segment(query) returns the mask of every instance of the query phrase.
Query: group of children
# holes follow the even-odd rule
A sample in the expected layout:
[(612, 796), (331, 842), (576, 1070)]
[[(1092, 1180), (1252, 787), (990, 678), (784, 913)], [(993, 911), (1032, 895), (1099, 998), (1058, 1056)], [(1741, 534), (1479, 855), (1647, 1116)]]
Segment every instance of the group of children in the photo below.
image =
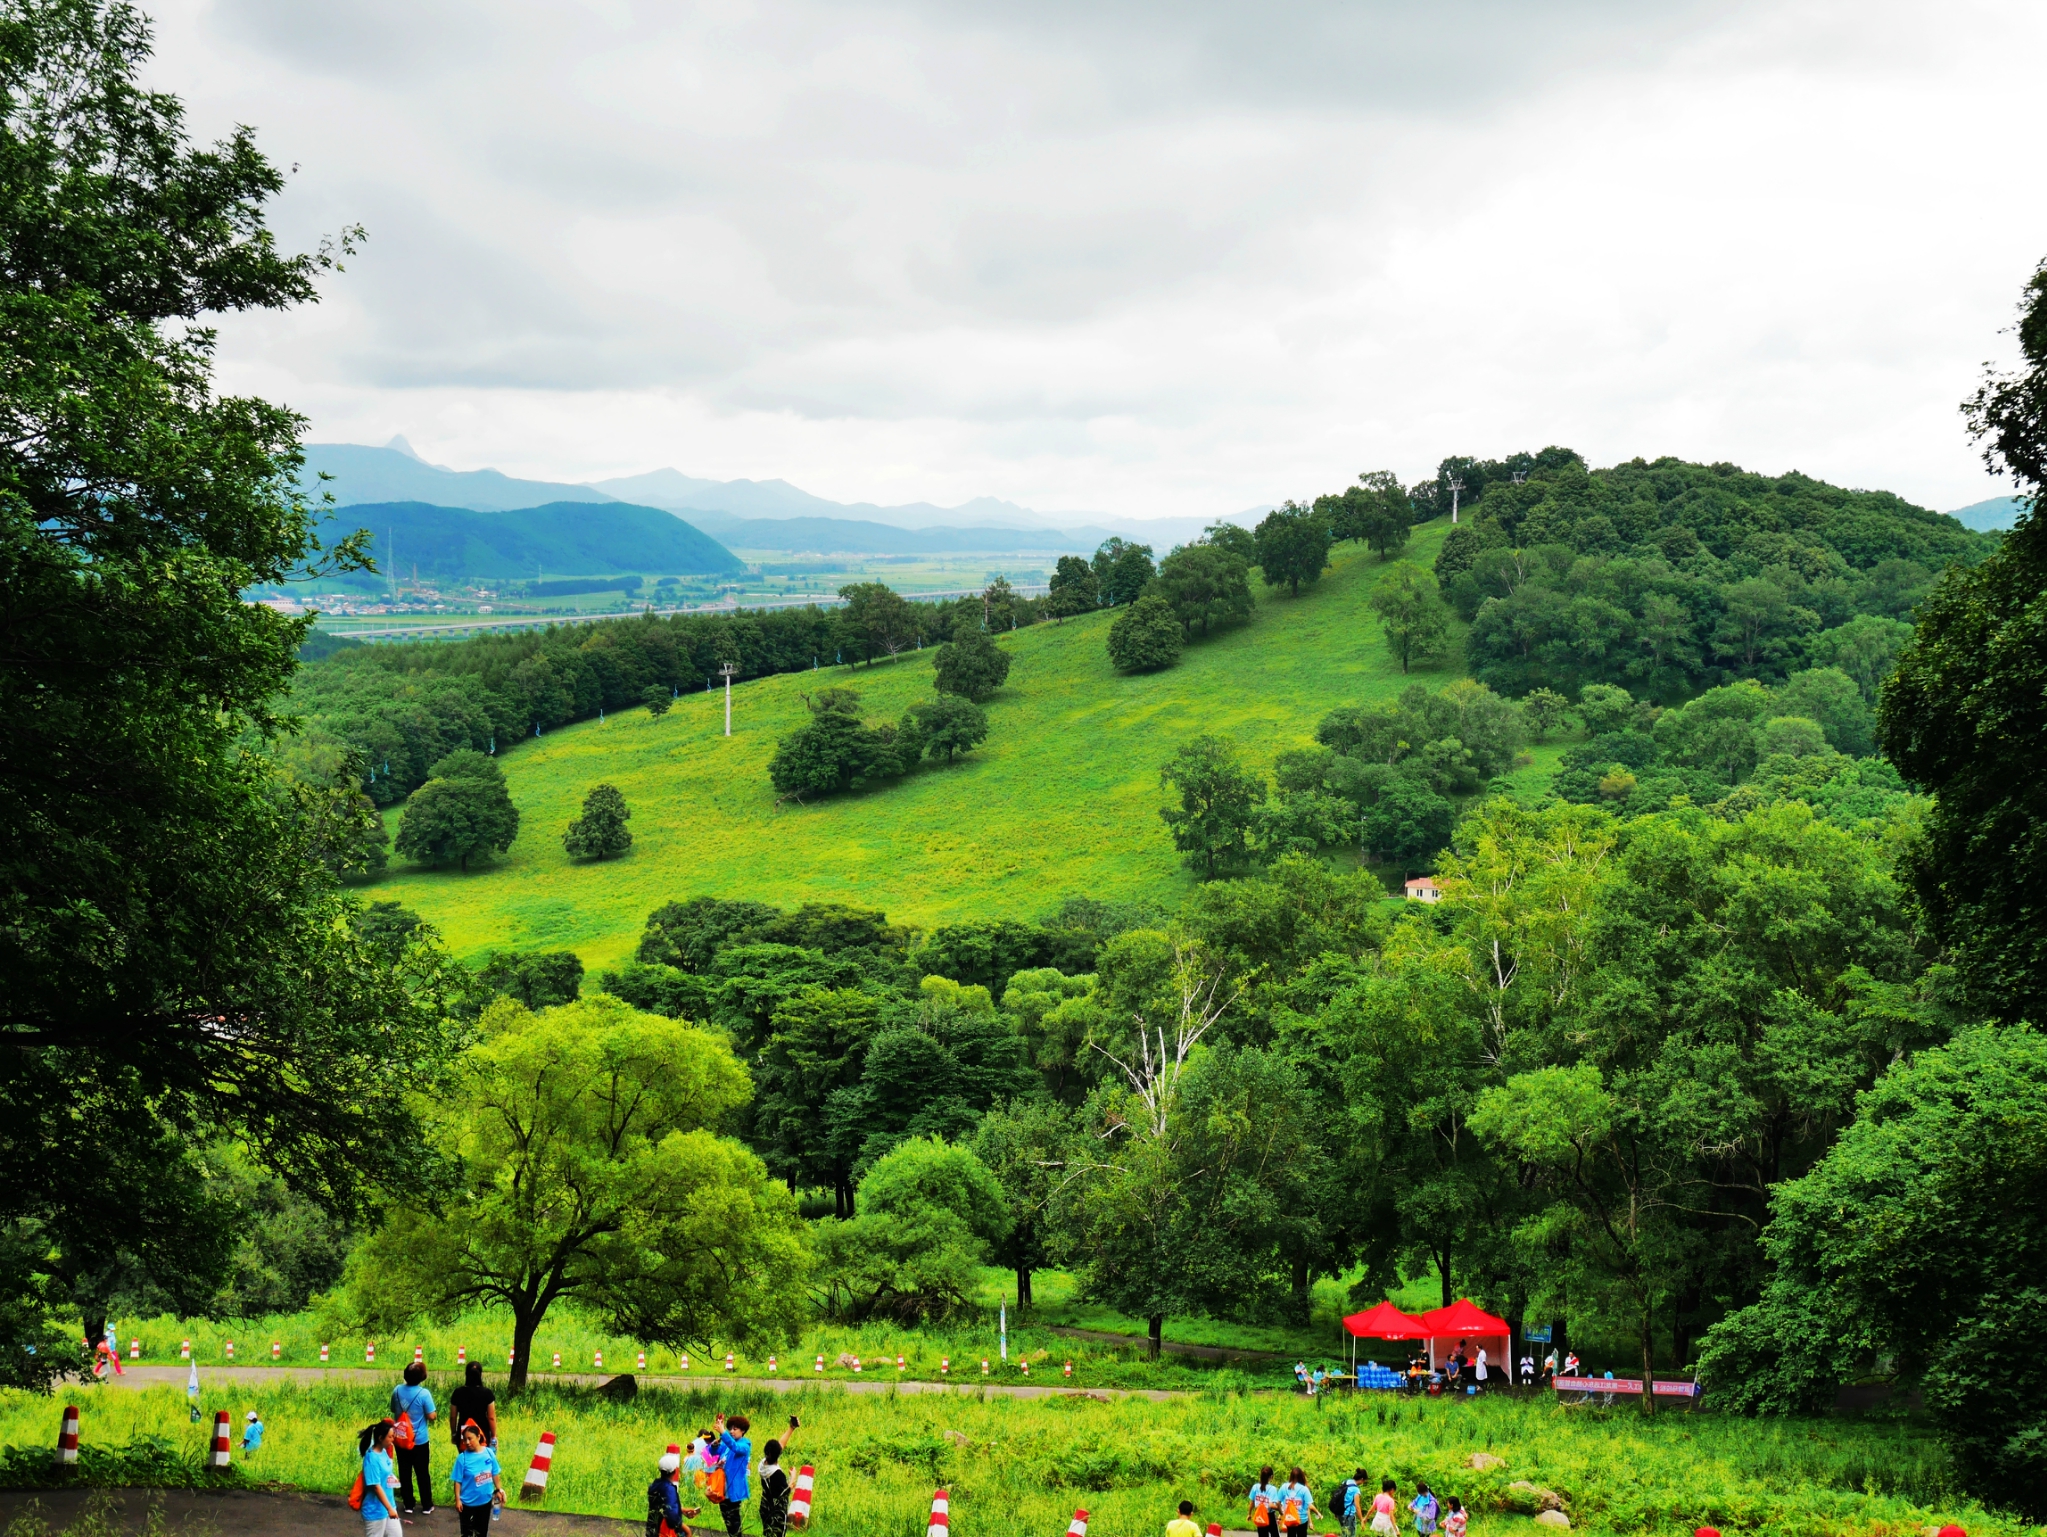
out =
[[(758, 1483), (762, 1537), (782, 1537), (786, 1533), (793, 1482), (779, 1462), (801, 1421), (792, 1414), (784, 1437), (765, 1441), (759, 1466), (754, 1468), (749, 1419), (744, 1415), (716, 1416), (712, 1428), (694, 1438), (687, 1453), (668, 1452), (659, 1459), (657, 1478), (649, 1485), (645, 1537), (685, 1537), (687, 1520), (700, 1514), (705, 1503), (716, 1503), (728, 1537), (740, 1537), (744, 1506)], [(682, 1480), (688, 1475), (698, 1503), (682, 1505)]]
[[(1274, 1468), (1266, 1465), (1248, 1492), (1251, 1527), (1258, 1537), (1307, 1537), (1313, 1517), (1321, 1510), (1300, 1466), (1292, 1468), (1285, 1484), (1273, 1484)], [(1369, 1494), (1367, 1471), (1360, 1467), (1337, 1491), (1334, 1513), (1346, 1537), (1357, 1537), (1361, 1521), (1377, 1537), (1399, 1537), (1397, 1481), (1384, 1478), (1377, 1494)], [(1465, 1537), (1468, 1516), (1457, 1496), (1440, 1502), (1423, 1482), (1407, 1508), (1413, 1513), (1415, 1537), (1433, 1537), (1440, 1525), (1445, 1537)], [(1190, 1501), (1180, 1504), (1180, 1522), (1188, 1521), (1195, 1511)], [(1168, 1524), (1169, 1537), (1189, 1537), (1176, 1522)]]

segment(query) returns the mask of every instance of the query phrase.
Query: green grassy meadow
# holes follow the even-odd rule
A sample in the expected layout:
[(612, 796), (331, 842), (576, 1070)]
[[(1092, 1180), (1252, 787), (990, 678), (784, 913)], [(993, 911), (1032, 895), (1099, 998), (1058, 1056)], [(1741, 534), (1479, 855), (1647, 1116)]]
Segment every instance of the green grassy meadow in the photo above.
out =
[[(1151, 1537), (1183, 1497), (1229, 1528), (1245, 1525), (1243, 1494), (1262, 1463), (1303, 1466), (1320, 1501), (1354, 1468), (1398, 1481), (1403, 1508), (1418, 1480), (1465, 1500), (1483, 1537), (1544, 1530), (1514, 1508), (1506, 1485), (1523, 1478), (1563, 1494), (1579, 1530), (1683, 1536), (1701, 1524), (1760, 1537), (1916, 1537), (1921, 1528), (1959, 1520), (1974, 1537), (2015, 1537), (2023, 1529), (1987, 1514), (1954, 1489), (1938, 1451), (1906, 1425), (1881, 1420), (1769, 1423), (1666, 1411), (1645, 1425), (1634, 1410), (1560, 1405), (1545, 1398), (1393, 1403), (1378, 1395), (1310, 1401), (1290, 1394), (1200, 1393), (1170, 1399), (859, 1393), (831, 1387), (781, 1395), (736, 1383), (692, 1391), (648, 1389), (621, 1405), (583, 1389), (542, 1386), (500, 1406), (501, 1457), (516, 1488), (541, 1430), (558, 1436), (545, 1508), (638, 1519), (660, 1450), (704, 1427), (717, 1410), (750, 1414), (756, 1447), (796, 1412), (804, 1422), (785, 1464), (817, 1468), (813, 1528), (824, 1537), (917, 1537), (937, 1485), (949, 1489), (954, 1532), (1057, 1537), (1077, 1507), (1089, 1510), (1091, 1537)], [(227, 1381), (218, 1373), (202, 1384), (202, 1423), (192, 1424), (179, 1386), (77, 1390), (87, 1451), (157, 1437), (196, 1459), (216, 1409), (259, 1411), (267, 1427), (263, 1449), (238, 1463), (245, 1478), (340, 1494), (354, 1478), (354, 1432), (384, 1411), (385, 1385)], [(24, 1450), (54, 1445), (60, 1403), (10, 1390), (0, 1394), (0, 1442)], [(1468, 1463), (1480, 1451), (1505, 1460), (1501, 1467), (1475, 1472)], [(445, 1480), (449, 1449), (437, 1438), (434, 1473)]]
[[(502, 759), (522, 828), (508, 858), (467, 874), (400, 867), (364, 892), (401, 901), (437, 925), (458, 956), (493, 948), (574, 949), (591, 968), (628, 959), (648, 912), (666, 900), (701, 894), (776, 902), (834, 901), (884, 909), (896, 920), (925, 926), (970, 915), (1035, 918), (1068, 893), (1176, 905), (1191, 883), (1159, 820), (1159, 765), (1184, 741), (1206, 730), (1233, 737), (1248, 762), (1264, 769), (1280, 751), (1309, 742), (1318, 718), (1333, 706), (1388, 697), (1415, 680), (1436, 688), (1462, 672), (1461, 639), (1443, 659), (1403, 677), (1365, 600), (1382, 565), (1368, 549), (1343, 545), (1324, 580), (1297, 600), (1262, 589), (1250, 622), (1189, 647), (1178, 667), (1144, 677), (1116, 674), (1105, 655), (1108, 613), (1018, 631), (1003, 640), (1016, 659), (1009, 684), (992, 703), (990, 741), (966, 761), (868, 791), (803, 806), (778, 806), (765, 769), (778, 739), (806, 719), (801, 695), (827, 683), (856, 687), (870, 716), (893, 718), (930, 691), (931, 652), (913, 653), (891, 664), (758, 679), (733, 690), (733, 737), (724, 738), (722, 695), (687, 696), (659, 720), (638, 709), (526, 742)], [(572, 865), (560, 835), (597, 782), (616, 784), (631, 805), (635, 846), (622, 860)], [(1448, 524), (1417, 528), (1406, 558), (1431, 563)]]

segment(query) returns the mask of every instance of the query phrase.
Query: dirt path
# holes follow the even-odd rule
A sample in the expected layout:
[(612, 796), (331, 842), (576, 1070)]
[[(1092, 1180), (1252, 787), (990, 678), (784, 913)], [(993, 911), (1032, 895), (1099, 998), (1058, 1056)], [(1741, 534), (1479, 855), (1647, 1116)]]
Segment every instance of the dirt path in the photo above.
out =
[[(272, 1490), (207, 1492), (186, 1490), (102, 1489), (0, 1490), (0, 1526), (32, 1512), (48, 1525), (54, 1535), (71, 1527), (90, 1511), (107, 1517), (104, 1527), (95, 1521), (95, 1531), (143, 1532), (154, 1508), (160, 1508), (162, 1537), (302, 1537), (310, 1529), (324, 1528), (334, 1533), (361, 1531), (362, 1519), (342, 1498), (281, 1488)], [(494, 1537), (636, 1537), (643, 1524), (611, 1518), (561, 1514), (509, 1508), (492, 1529)], [(443, 1506), (430, 1517), (404, 1518), (407, 1537), (456, 1537), (458, 1525), (453, 1506)]]
[[(1103, 1399), (1133, 1397), (1162, 1402), (1187, 1395), (1178, 1390), (1081, 1389), (1060, 1382), (1000, 1384), (969, 1377), (954, 1383), (872, 1376), (812, 1380), (804, 1377), (746, 1377), (721, 1374), (700, 1376), (634, 1375), (638, 1386), (715, 1391), (722, 1385), (786, 1392), (833, 1388), (856, 1393), (973, 1394), (1020, 1398), (1075, 1396)], [(302, 1384), (336, 1381), (388, 1387), (397, 1380), (394, 1370), (271, 1366), (215, 1366), (202, 1369), (201, 1382), (289, 1381)], [(116, 1383), (138, 1387), (186, 1383), (188, 1367), (130, 1365)], [(533, 1373), (528, 1381), (598, 1388), (614, 1378), (602, 1373)]]

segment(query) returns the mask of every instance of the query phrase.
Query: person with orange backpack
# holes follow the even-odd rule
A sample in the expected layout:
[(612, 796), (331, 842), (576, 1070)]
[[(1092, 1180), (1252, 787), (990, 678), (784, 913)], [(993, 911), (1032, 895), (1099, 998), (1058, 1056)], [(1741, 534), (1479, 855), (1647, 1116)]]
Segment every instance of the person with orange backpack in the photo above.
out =
[(391, 1421), (381, 1420), (366, 1428), (359, 1434), (359, 1450), (362, 1459), (360, 1472), (348, 1497), (348, 1504), (363, 1516), (365, 1537), (403, 1537), (403, 1528), (398, 1514), (396, 1473), (390, 1454)]
[(1261, 1469), (1258, 1479), (1251, 1487), (1248, 1495), (1249, 1513), (1255, 1537), (1281, 1537), (1277, 1521), (1281, 1496), (1281, 1490), (1271, 1482), (1275, 1468), (1269, 1465)]
[(744, 1505), (751, 1493), (750, 1470), (753, 1448), (748, 1436), (750, 1421), (746, 1415), (714, 1416), (713, 1425), (719, 1436), (717, 1447), (721, 1461), (710, 1477), (709, 1493), (718, 1503), (728, 1537), (740, 1537)]
[(401, 1481), (404, 1515), (413, 1515), (415, 1507), (414, 1483), (417, 1479), (419, 1514), (431, 1515), (435, 1506), (431, 1474), (431, 1423), (437, 1416), (437, 1407), (430, 1391), (425, 1386), (426, 1368), (416, 1361), (405, 1366), (402, 1384), (393, 1389), (390, 1401), (394, 1424), (392, 1439)]
[(645, 1525), (645, 1537), (681, 1537), (686, 1532), (678, 1488), (681, 1471), (681, 1456), (670, 1451), (659, 1458), (657, 1479), (648, 1486), (648, 1507)]

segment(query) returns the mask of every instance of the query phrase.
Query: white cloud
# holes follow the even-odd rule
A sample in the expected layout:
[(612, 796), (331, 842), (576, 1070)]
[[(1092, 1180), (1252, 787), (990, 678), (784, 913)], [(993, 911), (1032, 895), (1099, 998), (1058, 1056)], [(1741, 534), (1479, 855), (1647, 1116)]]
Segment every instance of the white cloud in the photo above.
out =
[(174, 0), (160, 9), (157, 82), (186, 96), (199, 131), (253, 121), (275, 157), (301, 166), (278, 220), (297, 241), (360, 218), (372, 239), (316, 310), (224, 325), (225, 376), (306, 410), (317, 438), (377, 441), (401, 431), (434, 461), (575, 479), (674, 465), (693, 475), (783, 477), (840, 499), (953, 501), (987, 493), (1042, 507), (1205, 514), (1330, 488), (1368, 466), (1417, 475), (1445, 454), (1571, 443), (1596, 461), (1663, 453), (1807, 472), (1948, 507), (1991, 492), (1955, 413), (2047, 240), (2047, 214), (2032, 191), (2031, 61), (2047, 41), (2047, 11), (1996, 4), (1339, 3), (1283, 7), (1192, 3), (700, 4)]

